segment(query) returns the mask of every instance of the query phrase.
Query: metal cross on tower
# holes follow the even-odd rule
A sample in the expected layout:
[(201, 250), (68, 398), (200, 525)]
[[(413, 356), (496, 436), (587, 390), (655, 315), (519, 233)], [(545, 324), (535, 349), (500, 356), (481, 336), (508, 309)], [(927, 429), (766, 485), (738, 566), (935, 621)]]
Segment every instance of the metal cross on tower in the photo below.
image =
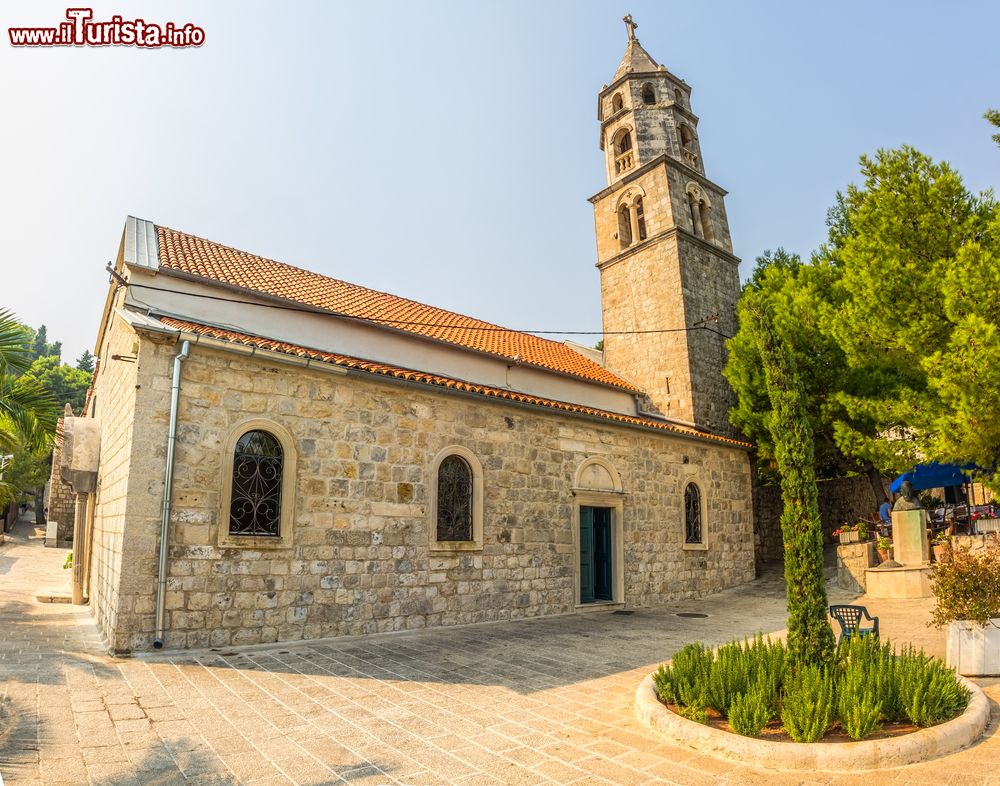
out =
[(638, 26), (638, 24), (633, 21), (631, 14), (628, 14), (623, 17), (623, 22), (625, 23), (630, 41), (635, 40), (635, 31)]

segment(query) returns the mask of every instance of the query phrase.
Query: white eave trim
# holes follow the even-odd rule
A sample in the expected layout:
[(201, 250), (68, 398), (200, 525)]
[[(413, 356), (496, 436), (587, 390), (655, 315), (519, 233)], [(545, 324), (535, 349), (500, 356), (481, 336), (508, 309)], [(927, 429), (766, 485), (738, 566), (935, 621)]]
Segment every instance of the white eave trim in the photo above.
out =
[(259, 347), (221, 339), (172, 327), (161, 322), (153, 317), (118, 307), (115, 313), (134, 329), (171, 336), (177, 339), (190, 341), (191, 344), (245, 356), (258, 356), (272, 362), (304, 368), (314, 368), (335, 374), (344, 375), (348, 373), (347, 369), (329, 362), (270, 350)]

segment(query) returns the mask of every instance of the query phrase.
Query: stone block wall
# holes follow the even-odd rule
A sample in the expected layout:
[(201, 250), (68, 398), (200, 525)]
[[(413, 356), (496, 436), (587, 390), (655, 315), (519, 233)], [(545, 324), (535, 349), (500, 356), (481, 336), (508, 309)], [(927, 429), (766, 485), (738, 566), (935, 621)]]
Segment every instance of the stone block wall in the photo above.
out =
[(866, 589), (865, 571), (876, 564), (874, 543), (870, 542), (837, 545), (837, 583), (840, 588), (853, 592), (864, 593)]
[(987, 533), (979, 535), (956, 535), (952, 537), (952, 547), (956, 549), (965, 550), (972, 552), (977, 552), (995, 544), (1000, 543), (1000, 533)]
[[(94, 523), (90, 564), (90, 584), (87, 590), (91, 611), (102, 630), (107, 634), (117, 629), (122, 578), (126, 512), (130, 479), (133, 483), (156, 483), (155, 478), (131, 478), (130, 465), (133, 454), (133, 433), (143, 428), (134, 424), (138, 372), (146, 358), (139, 357), (136, 363), (112, 360), (102, 363), (95, 379), (91, 411), (83, 414), (94, 416), (100, 420), (102, 431), (100, 466), (94, 505)], [(112, 316), (99, 357), (110, 358), (112, 354), (132, 355), (137, 335), (118, 318)]]
[[(688, 359), (694, 422), (718, 433), (733, 433), (729, 420), (729, 410), (735, 403), (735, 395), (722, 374), (727, 362), (726, 337), (737, 333), (736, 303), (740, 292), (738, 261), (720, 254), (711, 243), (683, 234), (679, 238), (678, 250), (682, 263), (680, 267), (686, 324), (690, 326), (711, 317), (718, 320), (708, 326), (712, 330), (694, 330), (686, 333)], [(717, 201), (721, 209), (721, 196)]]
[[(166, 647), (203, 647), (390, 631), (573, 612), (575, 593), (574, 478), (579, 465), (590, 456), (602, 456), (619, 471), (624, 485), (623, 522), (624, 602), (638, 607), (706, 594), (753, 579), (749, 462), (744, 450), (370, 378), (302, 369), (195, 346), (183, 369), (169, 553)], [(114, 522), (99, 528), (102, 539), (122, 539), (117, 620), (99, 616), (113, 651), (148, 650), (153, 640), (157, 543), (172, 360), (179, 346), (143, 337), (139, 354), (124, 533), (115, 508), (107, 508)], [(269, 418), (293, 435), (298, 463), (292, 544), (270, 549), (264, 538), (252, 548), (220, 548), (219, 528), (229, 524), (221, 502), (225, 488), (223, 445), (244, 420)], [(481, 550), (457, 554), (431, 553), (428, 513), (432, 459), (449, 444), (470, 449), (482, 462), (484, 481), (484, 542)], [(691, 477), (700, 484), (706, 499), (707, 550), (683, 549), (683, 484)], [(103, 495), (121, 484), (104, 481)]]
[[(818, 482), (820, 511), (824, 540), (828, 542), (832, 539), (832, 532), (842, 524), (856, 522), (859, 518), (877, 514), (879, 503), (866, 475), (822, 481)], [(783, 559), (783, 541), (780, 526), (780, 517), (783, 509), (780, 486), (757, 486), (754, 495), (755, 540), (757, 545), (757, 558), (760, 563)]]
[[(60, 469), (62, 448), (61, 442), (57, 442), (53, 448), (52, 467), (48, 488), (48, 507), (47, 520), (57, 524), (55, 540), (51, 543), (47, 537), (45, 545), (50, 546), (66, 547), (72, 544), (75, 519), (76, 496), (71, 487), (61, 479)], [(60, 417), (58, 429), (61, 434), (63, 419)]]

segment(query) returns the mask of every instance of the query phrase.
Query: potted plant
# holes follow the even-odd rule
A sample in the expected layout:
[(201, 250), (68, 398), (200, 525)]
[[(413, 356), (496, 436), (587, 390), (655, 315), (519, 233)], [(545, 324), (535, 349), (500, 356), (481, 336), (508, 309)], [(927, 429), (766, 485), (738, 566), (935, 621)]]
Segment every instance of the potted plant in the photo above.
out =
[(833, 536), (839, 538), (841, 544), (846, 544), (854, 542), (859, 542), (860, 536), (856, 525), (844, 524), (841, 527), (833, 531)]
[(995, 541), (975, 553), (967, 548), (947, 548), (940, 562), (933, 567), (931, 579), (936, 605), (931, 616), (931, 623), (937, 627), (948, 627), (946, 662), (961, 674), (968, 676), (1000, 675), (1000, 542)]
[(944, 530), (935, 536), (931, 542), (933, 555), (936, 562), (940, 562), (945, 558), (945, 553), (951, 546), (951, 537)]
[(876, 540), (876, 548), (879, 558), (880, 564), (889, 560), (889, 551), (893, 545), (890, 537), (886, 536), (879, 536)]

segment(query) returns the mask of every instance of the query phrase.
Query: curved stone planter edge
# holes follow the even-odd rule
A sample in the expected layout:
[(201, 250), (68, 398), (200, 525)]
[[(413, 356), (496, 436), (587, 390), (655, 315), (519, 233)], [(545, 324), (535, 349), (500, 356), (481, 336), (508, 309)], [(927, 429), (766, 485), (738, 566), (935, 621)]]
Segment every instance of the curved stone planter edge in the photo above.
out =
[(942, 724), (898, 737), (842, 743), (805, 743), (775, 742), (740, 736), (683, 718), (670, 710), (658, 700), (652, 673), (637, 686), (635, 701), (635, 714), (638, 719), (657, 733), (680, 745), (729, 759), (767, 768), (786, 770), (856, 771), (886, 769), (928, 760), (950, 754), (969, 746), (980, 737), (990, 718), (989, 702), (978, 686), (963, 677), (957, 677), (972, 693), (969, 704), (963, 714)]

